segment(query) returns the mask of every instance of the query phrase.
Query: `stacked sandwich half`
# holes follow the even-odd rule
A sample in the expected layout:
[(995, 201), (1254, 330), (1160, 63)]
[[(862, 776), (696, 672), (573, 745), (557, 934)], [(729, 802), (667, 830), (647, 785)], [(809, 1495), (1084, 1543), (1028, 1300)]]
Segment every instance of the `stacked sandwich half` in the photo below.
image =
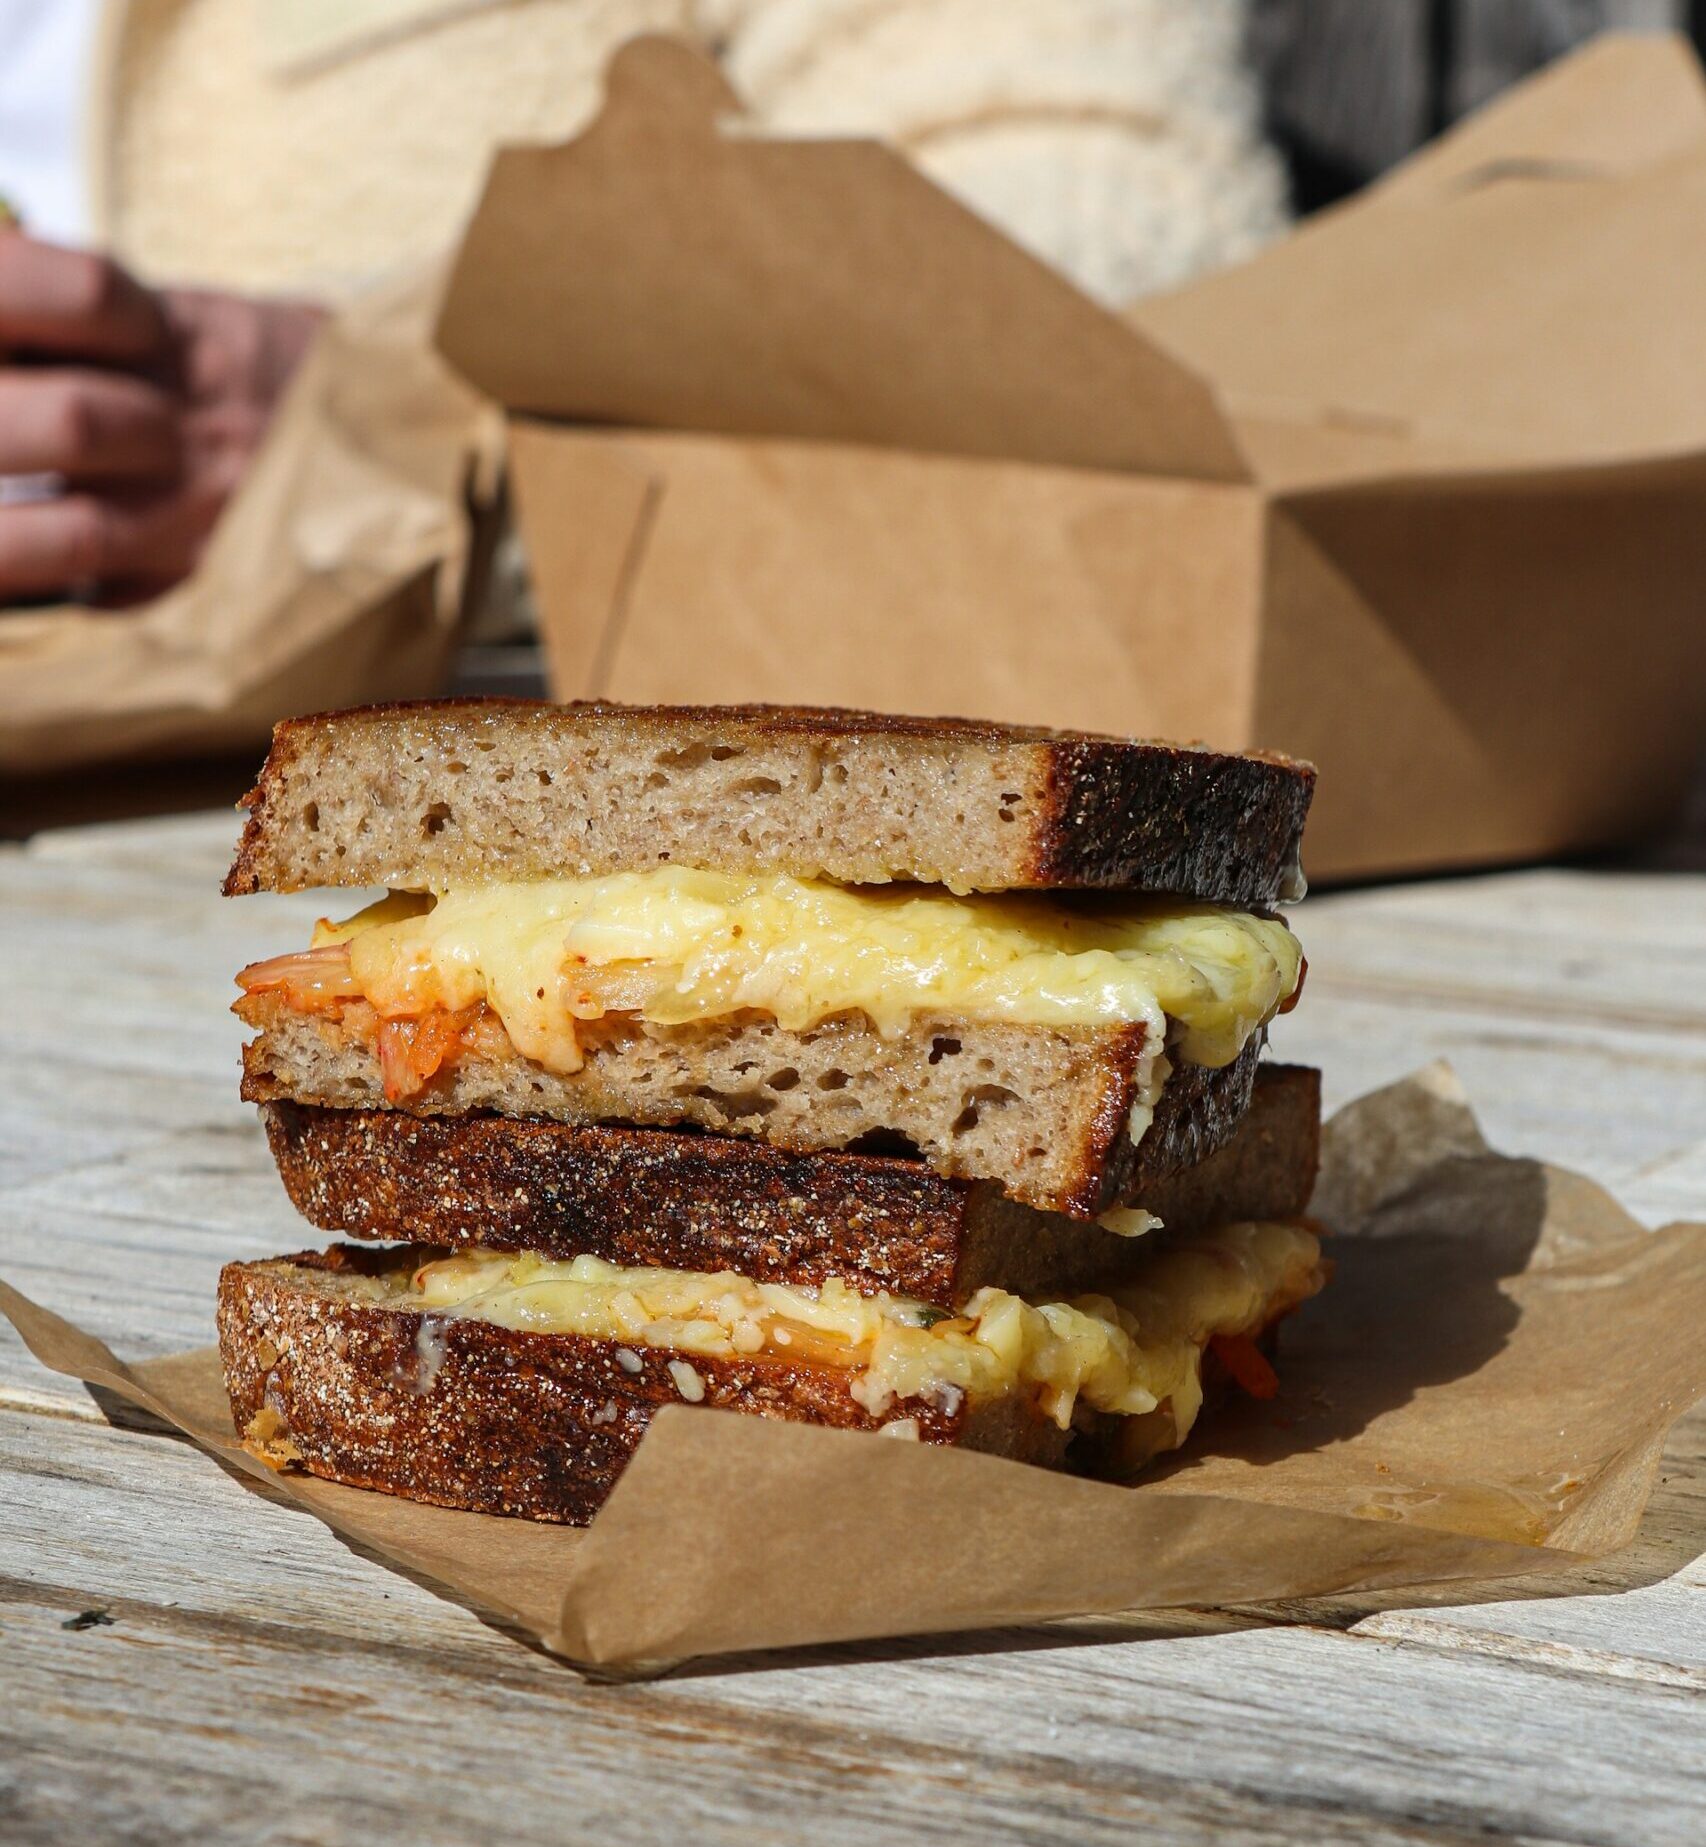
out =
[(390, 895), (241, 975), (246, 1098), (259, 1102), (285, 1187), (310, 1222), (364, 1242), (225, 1269), (219, 1337), (237, 1430), (268, 1462), (446, 1505), (576, 1523), (591, 1518), (661, 1405), (688, 1403), (1126, 1473), (1182, 1439), (1215, 1389), (1272, 1390), (1268, 1331), (1322, 1281), (1318, 1242), (1299, 1218), (1314, 1182), (1317, 1074), (1258, 1061), (1268, 1021), (1295, 1001), (1304, 963), (1274, 905), (1293, 894), (1313, 772), (1290, 760), (1029, 730), (832, 711), (456, 702), (372, 709), (283, 724), (261, 775), (227, 892), (387, 886)]

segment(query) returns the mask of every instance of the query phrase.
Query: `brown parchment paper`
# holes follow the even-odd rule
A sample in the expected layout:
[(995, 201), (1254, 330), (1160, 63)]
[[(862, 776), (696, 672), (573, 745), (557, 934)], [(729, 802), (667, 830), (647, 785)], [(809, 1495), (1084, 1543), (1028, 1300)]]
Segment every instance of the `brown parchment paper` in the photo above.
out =
[(1333, 1229), (1334, 1281), (1283, 1330), (1280, 1397), (1205, 1419), (1187, 1452), (1135, 1487), (1075, 1479), (999, 1459), (681, 1406), (660, 1413), (611, 1498), (587, 1532), (428, 1508), (291, 1474), (274, 1476), (237, 1447), (211, 1349), (126, 1367), (101, 1343), (0, 1284), (0, 1305), (43, 1364), (148, 1407), (230, 1465), (266, 1479), (353, 1542), (534, 1635), (544, 1646), (587, 1668), (622, 1669), (700, 1654), (964, 1628), (1092, 1612), (1245, 1602), (1528, 1574), (1617, 1548), (1635, 1535), (1669, 1424), (1706, 1392), (1706, 1225), (1677, 1224), (1650, 1234), (1583, 1177), (1488, 1150), (1453, 1073), (1437, 1065), (1346, 1108), (1327, 1126), (1318, 1210)]
[(490, 503), (501, 461), (498, 413), (447, 368), (429, 340), (443, 275), (424, 271), (378, 287), (326, 325), (285, 396), (259, 453), (188, 580), (136, 609), (111, 610), (73, 605), (0, 611), (0, 776), (29, 776), (122, 758), (209, 754), (263, 741), (273, 720), (292, 713), (436, 691), (455, 639), (478, 510)]

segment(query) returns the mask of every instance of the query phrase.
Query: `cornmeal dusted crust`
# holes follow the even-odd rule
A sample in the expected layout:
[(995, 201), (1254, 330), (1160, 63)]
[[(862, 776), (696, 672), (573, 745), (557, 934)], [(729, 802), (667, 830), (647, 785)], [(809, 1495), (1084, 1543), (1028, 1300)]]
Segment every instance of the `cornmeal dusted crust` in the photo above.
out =
[(1292, 888), (1315, 771), (1286, 757), (948, 719), (904, 718), (830, 708), (628, 706), (451, 699), (288, 719), (276, 727), (225, 890), (228, 895), (323, 886), (443, 887), (483, 881), (647, 870), (667, 861), (732, 873), (783, 873), (853, 882), (911, 879), (968, 889), (1095, 888), (1182, 894), (1207, 902), (1269, 906)]
[[(835, 1015), (800, 1033), (788, 1033), (767, 1015), (749, 1014), (684, 1026), (656, 1026), (613, 1014), (582, 1032), (583, 1067), (558, 1075), (524, 1058), (505, 1039), (476, 1047), (398, 1106), (421, 1117), (485, 1111), (586, 1124), (692, 1125), (803, 1152), (840, 1148), (874, 1135), (903, 1136), (933, 1171), (947, 1178), (991, 1180), (1024, 1205), (1081, 1218), (1134, 1199), (1156, 1178), (1199, 1162), (1230, 1138), (1248, 1105), (1263, 1035), (1255, 1035), (1232, 1065), (1216, 1070), (1180, 1063), (1166, 1083), (1148, 1132), (1135, 1144), (1128, 1133), (1146, 1032), (1141, 1024), (1105, 1028), (1020, 1026), (923, 1019), (888, 1038), (859, 1014)], [(256, 1103), (284, 1099), (342, 1109), (378, 1108), (385, 1102), (378, 1060), (369, 1042), (330, 1017), (295, 1012), (277, 992), (245, 995), (235, 1010), (260, 1033), (244, 1050), (243, 1097)]]
[[(1070, 1294), (1142, 1261), (1144, 1239), (1115, 1237), (1093, 1223), (1035, 1211), (1006, 1199), (994, 1184), (944, 1180), (918, 1160), (849, 1153), (798, 1154), (741, 1138), (671, 1130), (474, 1116), (421, 1117), (383, 1109), (336, 1110), (279, 1100), (261, 1106), (269, 1142), (290, 1199), (312, 1224), (344, 1235), (518, 1251), (708, 1271), (730, 1269), (761, 1281), (819, 1284), (833, 1274), (870, 1293), (882, 1289), (955, 1309), (987, 1283), (1024, 1293)], [(1319, 1143), (1319, 1074), (1309, 1068), (1264, 1064), (1257, 1071), (1249, 1110), (1226, 1145), (1198, 1165), (1153, 1181), (1142, 1201), (1173, 1232), (1237, 1220), (1293, 1217), (1305, 1210), (1314, 1185)]]
[(491, 1323), (388, 1306), (364, 1292), (364, 1280), (438, 1254), (340, 1248), (226, 1267), (220, 1276), (218, 1338), (236, 1430), (248, 1449), (275, 1466), (296, 1466), (332, 1480), (446, 1506), (568, 1524), (586, 1524), (610, 1491), (660, 1405), (689, 1402), (793, 1421), (867, 1430), (910, 1420), (919, 1440), (982, 1449), (1032, 1462), (1059, 1464), (1067, 1434), (1016, 1397), (975, 1405), (956, 1390), (937, 1402), (901, 1400), (875, 1419), (850, 1395), (854, 1375), (842, 1368), (762, 1357), (724, 1358), (505, 1328)]

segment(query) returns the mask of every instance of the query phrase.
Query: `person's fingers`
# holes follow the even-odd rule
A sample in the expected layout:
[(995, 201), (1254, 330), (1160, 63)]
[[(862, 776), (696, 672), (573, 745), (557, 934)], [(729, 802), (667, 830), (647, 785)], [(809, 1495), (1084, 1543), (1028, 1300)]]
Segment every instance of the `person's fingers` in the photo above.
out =
[(162, 357), (168, 349), (166, 322), (157, 298), (108, 257), (44, 243), (15, 230), (0, 231), (0, 348), (127, 364), (142, 363)]
[(210, 291), (167, 288), (160, 292), (160, 306), (182, 356), (182, 388), (192, 404), (246, 401), (271, 409), (327, 318), (324, 309), (305, 301), (237, 296)]
[(68, 594), (99, 581), (123, 546), (119, 530), (121, 517), (111, 503), (95, 496), (79, 494), (0, 509), (0, 602), (54, 594)]
[(129, 500), (81, 493), (41, 502), (0, 508), (0, 603), (55, 594), (86, 594), (90, 586), (160, 588), (177, 581), (191, 570), (224, 499), (223, 486), (203, 479), (167, 493)]
[(177, 474), (181, 458), (181, 434), (170, 398), (155, 386), (124, 374), (80, 369), (11, 368), (0, 369), (0, 474), (58, 474), (70, 482), (166, 480)]
[(240, 461), (250, 456), (259, 448), (270, 420), (268, 409), (250, 402), (230, 401), (203, 407), (192, 406), (183, 411), (179, 419), (180, 439), (190, 466), (197, 467), (234, 454)]

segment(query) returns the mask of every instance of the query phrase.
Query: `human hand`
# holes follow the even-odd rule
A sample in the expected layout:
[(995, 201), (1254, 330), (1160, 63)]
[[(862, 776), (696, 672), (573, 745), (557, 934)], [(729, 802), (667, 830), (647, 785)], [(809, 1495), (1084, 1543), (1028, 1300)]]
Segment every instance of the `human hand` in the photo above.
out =
[(107, 258), (54, 247), (7, 229), (0, 232), (0, 603), (63, 594), (120, 601), (165, 589), (191, 570), (216, 519), (259, 446), (272, 412), (323, 316), (313, 306), (188, 290), (149, 291)]

